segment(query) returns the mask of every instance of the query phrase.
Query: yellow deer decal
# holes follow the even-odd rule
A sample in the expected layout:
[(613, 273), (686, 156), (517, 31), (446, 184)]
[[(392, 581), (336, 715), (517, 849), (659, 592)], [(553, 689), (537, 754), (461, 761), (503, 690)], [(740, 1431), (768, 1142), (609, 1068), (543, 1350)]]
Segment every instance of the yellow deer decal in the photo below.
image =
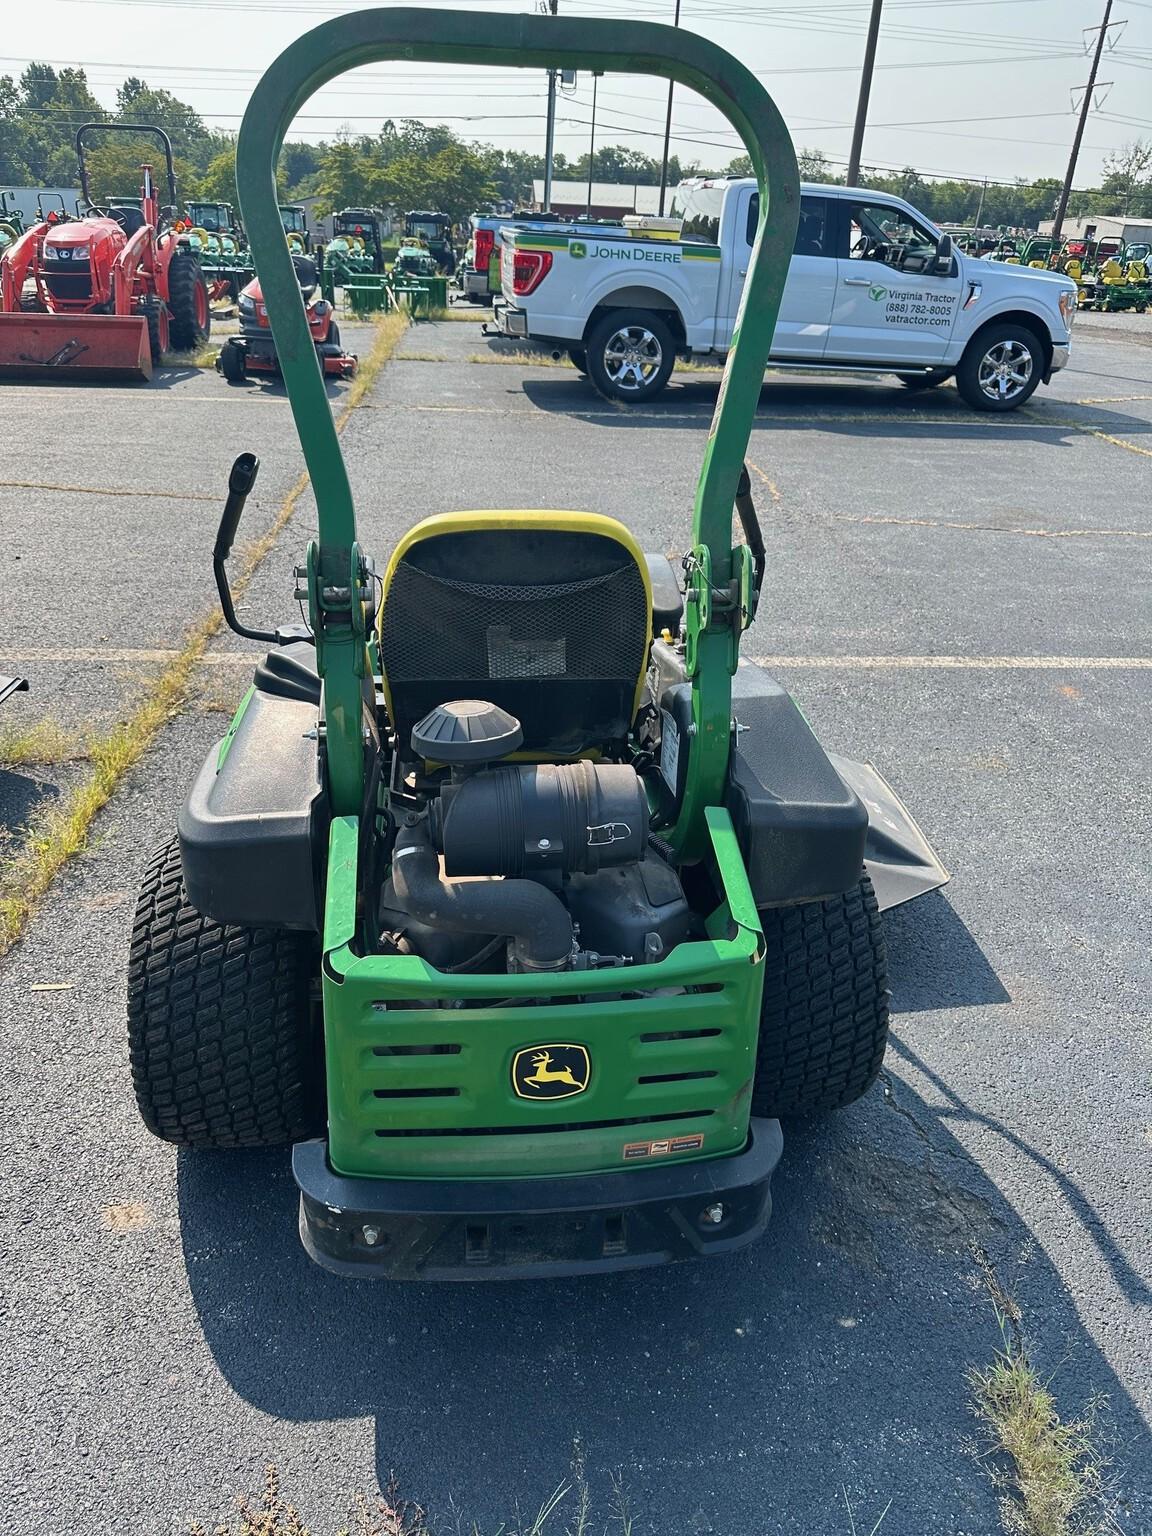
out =
[(569, 1066), (554, 1070), (549, 1065), (552, 1059), (550, 1052), (543, 1050), (533, 1055), (532, 1060), (536, 1069), (532, 1075), (524, 1078), (523, 1081), (534, 1086), (542, 1086), (551, 1082), (559, 1082), (577, 1089), (584, 1085), (576, 1081)]

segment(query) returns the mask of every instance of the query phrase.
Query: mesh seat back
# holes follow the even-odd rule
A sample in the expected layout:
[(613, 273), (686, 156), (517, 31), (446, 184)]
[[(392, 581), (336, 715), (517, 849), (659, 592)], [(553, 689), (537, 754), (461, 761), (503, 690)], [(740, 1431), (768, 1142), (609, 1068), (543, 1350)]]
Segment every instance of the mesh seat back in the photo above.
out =
[(562, 526), (548, 526), (545, 514), (524, 514), (524, 523), (510, 527), (510, 514), (471, 514), (429, 520), (403, 541), (389, 570), (381, 609), (380, 644), (389, 707), (402, 748), (406, 751), (412, 727), (434, 706), (463, 697), (481, 698), (504, 707), (522, 721), (525, 751), (566, 757), (628, 736), (647, 659), (652, 607), (647, 570), (623, 526), (589, 514), (586, 528), (570, 513)]

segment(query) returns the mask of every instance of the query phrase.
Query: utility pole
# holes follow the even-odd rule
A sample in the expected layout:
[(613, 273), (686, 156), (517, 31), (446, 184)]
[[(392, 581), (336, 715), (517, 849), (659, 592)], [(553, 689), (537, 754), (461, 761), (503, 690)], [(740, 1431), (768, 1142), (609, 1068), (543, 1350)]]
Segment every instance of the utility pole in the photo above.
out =
[[(668, 90), (667, 109), (659, 191), (659, 216), (663, 217), (665, 210), (665, 199), (666, 191), (673, 103), (674, 83), (670, 80)], [(675, 0), (674, 26), (679, 27), (681, 0)]]
[(592, 74), (593, 80), (593, 90), (591, 116), (591, 124), (587, 192), (586, 215), (590, 220), (592, 211), (595, 140), (595, 130), (597, 99), (597, 89), (598, 79), (602, 76), (603, 71), (594, 70)]
[[(556, 107), (556, 70), (548, 70), (548, 85), (543, 203), (545, 212), (551, 211)], [(546, 0), (548, 14), (554, 16), (558, 14), (558, 0)]]
[(873, 0), (866, 41), (856, 116), (853, 131), (846, 178), (846, 184), (853, 187), (858, 182), (863, 142), (876, 52), (883, 0)]
[(978, 231), (980, 227), (983, 207), (987, 188), (987, 178), (983, 178), (981, 188), (974, 228)]
[(1085, 89), (1065, 180), (1057, 206), (1052, 233), (1055, 240), (1060, 237), (1075, 174), (1084, 131), (1090, 110), (1099, 67), (1109, 28), (1109, 21), (1113, 0), (1106, 0), (1104, 13), (1094, 53), (1088, 82)]

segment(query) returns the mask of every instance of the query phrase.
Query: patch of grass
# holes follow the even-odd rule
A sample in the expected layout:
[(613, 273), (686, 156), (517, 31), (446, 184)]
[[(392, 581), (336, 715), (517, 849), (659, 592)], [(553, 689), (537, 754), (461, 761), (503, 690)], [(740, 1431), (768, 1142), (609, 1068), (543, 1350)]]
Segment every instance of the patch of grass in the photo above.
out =
[(426, 318), (433, 321), (466, 322), (481, 324), (487, 319), (491, 317), (491, 310), (484, 306), (434, 308)]
[(548, 353), (542, 352), (538, 353), (519, 350), (519, 351), (498, 353), (490, 352), (471, 354), (466, 358), (467, 363), (559, 368), (572, 370), (574, 366), (566, 356), (554, 360)]
[(163, 360), (164, 366), (192, 367), (206, 369), (214, 367), (220, 348), (210, 339), (196, 349), (191, 351), (166, 353)]
[[(235, 1519), (209, 1528), (194, 1522), (186, 1536), (438, 1536), (423, 1507), (401, 1496), (396, 1478), (392, 1476), (383, 1492), (370, 1497), (360, 1492), (353, 1496), (345, 1521), (336, 1529), (326, 1533), (306, 1527), (297, 1509), (283, 1498), (277, 1468), (269, 1464), (265, 1469), (265, 1488), (256, 1504), (245, 1494), (238, 1499)], [(568, 1536), (635, 1536), (635, 1522), (620, 1474), (612, 1474), (605, 1514), (596, 1513), (585, 1474), (581, 1451), (576, 1445), (571, 1483), (561, 1483), (541, 1504), (534, 1515), (516, 1516), (488, 1533), (453, 1505), (453, 1536)], [(553, 1521), (562, 1516), (566, 1520), (562, 1534)]]
[[(0, 956), (8, 952), (21, 936), (38, 905), (63, 867), (86, 846), (93, 822), (127, 774), (143, 756), (165, 724), (179, 714), (188, 697), (191, 680), (209, 644), (222, 625), (222, 614), (216, 609), (200, 620), (186, 635), (181, 650), (164, 668), (128, 719), (108, 733), (91, 739), (87, 753), (93, 769), (88, 779), (48, 813), (0, 870)], [(373, 382), (407, 327), (406, 316), (384, 316), (377, 326), (372, 348), (348, 391), (335, 425), (340, 432)], [(242, 550), (232, 582), (234, 596), (241, 597), (292, 516), (309, 480), (304, 472), (290, 490), (265, 534)]]
[(1003, 1343), (988, 1368), (974, 1368), (967, 1374), (973, 1408), (983, 1427), (986, 1441), (985, 1467), (1000, 1496), (1001, 1521), (1008, 1536), (1103, 1536), (1118, 1529), (1104, 1506), (1105, 1459), (1097, 1446), (1092, 1413), (1066, 1423), (1061, 1417), (1050, 1384), (1036, 1372), (1013, 1320), (997, 1307)]
[(67, 730), (57, 721), (45, 718), (24, 729), (8, 727), (0, 730), (0, 767), (9, 768), (54, 764), (85, 759), (89, 754), (85, 735)]

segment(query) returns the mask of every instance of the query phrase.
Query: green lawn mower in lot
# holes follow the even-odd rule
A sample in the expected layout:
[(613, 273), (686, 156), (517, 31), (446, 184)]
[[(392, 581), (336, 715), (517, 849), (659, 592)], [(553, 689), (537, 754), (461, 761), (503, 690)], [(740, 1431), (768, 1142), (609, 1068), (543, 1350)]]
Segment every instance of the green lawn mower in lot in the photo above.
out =
[[(876, 770), (826, 755), (787, 692), (739, 652), (761, 595), (767, 561), (743, 463), (795, 234), (799, 193), (793, 145), (770, 97), (744, 65), (699, 35), (649, 23), (507, 15), (494, 35), (487, 14), (383, 8), (330, 20), (289, 47), (258, 84), (239, 135), (239, 195), (317, 503), (318, 532), (296, 577), (310, 623), (262, 632), (236, 617), (225, 566), (258, 462), (248, 453), (234, 463), (213, 562), (225, 618), (236, 632), (271, 646), (223, 740), (212, 750), (142, 884), (130, 954), (129, 1029), (135, 1092), (146, 1125), (170, 1142), (201, 1148), (291, 1145), (304, 1246), (337, 1273), (433, 1279), (539, 1276), (654, 1264), (742, 1247), (765, 1229), (784, 1114), (832, 1110), (864, 1093), (881, 1067), (889, 1019), (880, 910), (943, 884), (947, 874)], [(344, 71), (389, 60), (656, 74), (701, 92), (743, 137), (760, 183), (761, 221), (702, 466), (682, 583), (665, 557), (645, 555), (622, 523), (597, 513), (543, 510), (438, 514), (405, 532), (380, 573), (358, 539), (349, 481), (276, 207), (274, 173), (284, 132), (312, 93)]]

